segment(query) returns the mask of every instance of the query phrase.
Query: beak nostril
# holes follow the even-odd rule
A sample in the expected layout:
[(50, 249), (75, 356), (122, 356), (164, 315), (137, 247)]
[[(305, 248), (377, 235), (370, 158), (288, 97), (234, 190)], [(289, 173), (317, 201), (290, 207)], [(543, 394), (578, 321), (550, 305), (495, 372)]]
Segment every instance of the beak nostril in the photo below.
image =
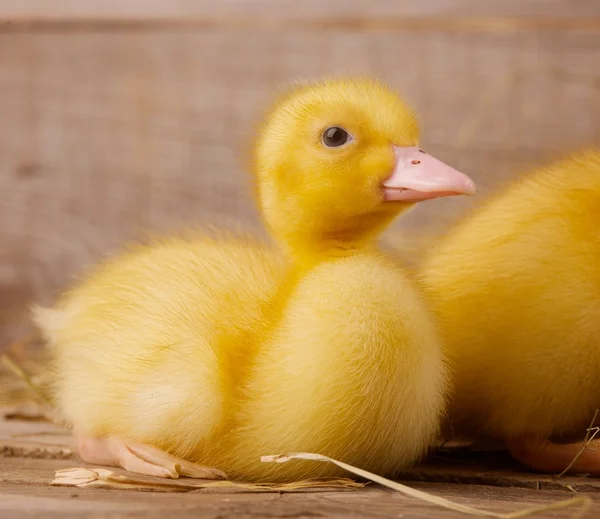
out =
[(420, 164), (422, 162), (419, 160), (413, 160), (412, 159), (411, 164), (416, 165)]

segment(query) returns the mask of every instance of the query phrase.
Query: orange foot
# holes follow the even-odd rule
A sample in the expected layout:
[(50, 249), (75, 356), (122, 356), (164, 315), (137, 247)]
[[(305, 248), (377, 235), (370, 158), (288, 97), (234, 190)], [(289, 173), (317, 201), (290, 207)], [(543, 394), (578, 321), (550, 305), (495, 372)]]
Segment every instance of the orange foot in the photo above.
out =
[(98, 438), (85, 435), (74, 430), (74, 437), (78, 452), (83, 461), (94, 464), (119, 467), (131, 472), (164, 478), (177, 478), (181, 476), (203, 479), (227, 479), (226, 474), (218, 469), (203, 466), (172, 456), (166, 452), (149, 445), (124, 442), (115, 437)]
[[(600, 476), (600, 440), (590, 441), (583, 452), (578, 456), (583, 446), (583, 442), (568, 444), (558, 444), (546, 439), (535, 436), (523, 436), (516, 439), (510, 440), (507, 445), (512, 456), (520, 462), (532, 469), (539, 472), (556, 473), (562, 473), (570, 464), (569, 473), (583, 473), (595, 476)], [(572, 463), (576, 457), (578, 458)]]

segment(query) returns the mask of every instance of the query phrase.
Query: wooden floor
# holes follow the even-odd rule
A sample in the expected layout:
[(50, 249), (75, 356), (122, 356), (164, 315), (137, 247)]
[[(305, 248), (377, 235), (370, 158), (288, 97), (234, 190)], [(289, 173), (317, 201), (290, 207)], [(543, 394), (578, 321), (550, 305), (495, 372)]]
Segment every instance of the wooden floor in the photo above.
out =
[[(446, 510), (373, 484), (358, 490), (287, 493), (257, 493), (233, 491), (197, 490), (169, 493), (158, 490), (144, 491), (51, 486), (56, 470), (86, 466), (73, 453), (69, 434), (44, 421), (16, 415), (4, 408), (0, 425), (0, 517), (4, 519), (33, 517), (56, 518), (82, 517), (191, 518), (343, 518), (452, 518), (466, 517), (460, 512)], [(584, 517), (597, 517), (600, 512), (600, 480), (582, 477), (556, 478), (525, 473), (517, 468), (502, 455), (489, 455), (482, 460), (473, 455), (450, 458), (440, 455), (435, 459), (401, 476), (402, 480), (411, 486), (458, 503), (496, 512), (509, 512), (568, 499), (577, 494), (591, 497), (594, 502)], [(534, 517), (574, 518), (580, 509), (578, 505), (563, 509), (540, 513)]]
[[(173, 514), (180, 518), (242, 518), (249, 517), (289, 518), (320, 517), (326, 518), (349, 517), (377, 518), (381, 517), (424, 518), (453, 518), (466, 517), (462, 513), (442, 509), (374, 485), (355, 491), (284, 494), (278, 493), (259, 494), (251, 493), (217, 493), (205, 491), (194, 491), (183, 494), (107, 489), (87, 489), (54, 487), (49, 485), (56, 469), (74, 465), (70, 460), (52, 460), (6, 457), (0, 459), (0, 518), (41, 517), (55, 518), (80, 517), (135, 517), (161, 518)], [(515, 488), (445, 483), (411, 483), (411, 486), (457, 502), (497, 512), (510, 512), (526, 507), (563, 500), (569, 497), (568, 491)], [(571, 518), (579, 509), (574, 506), (563, 510), (541, 513), (535, 517)], [(600, 507), (597, 501), (585, 517), (597, 517)]]
[[(463, 518), (465, 514), (441, 509), (375, 486), (360, 491), (289, 494), (219, 494), (200, 492), (173, 494), (119, 490), (73, 489), (52, 487), (47, 484), (55, 467), (65, 465), (65, 461), (11, 459), (2, 459), (3, 467), (0, 486), (0, 516), (6, 519), (32, 517), (60, 518), (83, 517), (112, 517), (161, 518), (165, 517), (192, 518), (295, 518), (372, 518), (391, 517), (407, 519), (420, 518)], [(417, 483), (414, 487), (462, 503), (499, 512), (508, 512), (527, 506), (565, 499), (565, 492), (555, 491), (432, 483)], [(571, 518), (577, 510), (572, 508), (537, 515), (536, 517)], [(596, 506), (587, 516), (596, 518), (600, 508)]]

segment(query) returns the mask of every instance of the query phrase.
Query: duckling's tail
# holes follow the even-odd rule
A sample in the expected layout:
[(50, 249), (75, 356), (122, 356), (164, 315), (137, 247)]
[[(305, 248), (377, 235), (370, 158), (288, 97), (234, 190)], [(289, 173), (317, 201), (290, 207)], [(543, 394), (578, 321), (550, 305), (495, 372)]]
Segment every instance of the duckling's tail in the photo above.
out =
[(66, 315), (64, 311), (60, 309), (42, 307), (42, 306), (35, 304), (30, 307), (30, 311), (33, 323), (38, 330), (43, 340), (51, 347), (56, 343), (58, 334), (65, 324), (66, 319)]

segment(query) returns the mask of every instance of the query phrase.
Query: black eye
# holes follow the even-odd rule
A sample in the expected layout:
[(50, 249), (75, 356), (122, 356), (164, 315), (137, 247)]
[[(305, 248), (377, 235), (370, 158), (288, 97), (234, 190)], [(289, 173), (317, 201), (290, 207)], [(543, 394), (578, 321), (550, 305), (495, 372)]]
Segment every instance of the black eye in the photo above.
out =
[(324, 131), (322, 139), (325, 146), (333, 148), (334, 147), (338, 147), (343, 145), (350, 141), (351, 137), (345, 129), (338, 127), (331, 127)]

